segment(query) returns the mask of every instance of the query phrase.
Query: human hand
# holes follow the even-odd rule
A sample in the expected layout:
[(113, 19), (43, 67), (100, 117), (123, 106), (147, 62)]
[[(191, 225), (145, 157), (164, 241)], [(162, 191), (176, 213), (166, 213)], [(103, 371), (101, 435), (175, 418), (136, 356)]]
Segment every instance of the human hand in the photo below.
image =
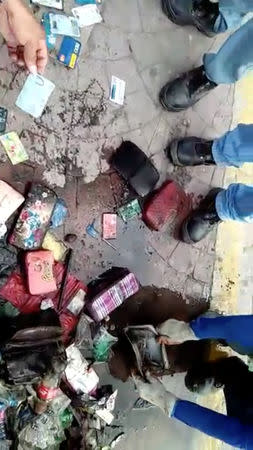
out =
[(173, 345), (177, 345), (181, 343), (180, 340), (178, 340), (176, 341), (165, 335), (161, 335), (159, 336), (158, 336), (156, 340), (157, 340), (157, 342), (161, 345), (166, 345), (168, 346)]
[(138, 390), (140, 397), (161, 409), (165, 413), (170, 416), (171, 416), (173, 410), (176, 402), (177, 401), (177, 397), (166, 390), (164, 386), (157, 378), (153, 377), (149, 374), (145, 376), (148, 380), (148, 383), (143, 381), (141, 378), (136, 376), (137, 375), (132, 375), (134, 381)]
[(44, 30), (34, 17), (27, 7), (23, 4), (22, 0), (4, 0), (0, 7), (0, 31), (5, 39), (7, 44), (9, 55), (13, 61), (17, 63), (20, 66), (26, 66), (31, 73), (35, 74), (38, 72), (42, 74), (46, 66), (48, 58), (47, 49)]

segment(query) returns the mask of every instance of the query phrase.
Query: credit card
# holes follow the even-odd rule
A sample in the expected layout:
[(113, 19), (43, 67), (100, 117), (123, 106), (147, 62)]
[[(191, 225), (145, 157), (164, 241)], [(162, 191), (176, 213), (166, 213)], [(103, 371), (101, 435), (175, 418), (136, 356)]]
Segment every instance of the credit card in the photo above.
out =
[(113, 213), (104, 213), (103, 216), (103, 239), (116, 239), (117, 235), (117, 215)]
[(36, 75), (30, 74), (27, 79), (17, 99), (16, 104), (22, 110), (36, 118), (40, 117), (47, 103), (47, 102), (55, 87), (55, 86), (52, 82), (40, 75)]
[(19, 138), (18, 134), (15, 132), (10, 132), (3, 135), (0, 135), (0, 141), (2, 144), (9, 158), (13, 165), (23, 162), (29, 159), (29, 157), (22, 143)]
[(125, 81), (118, 78), (112, 75), (111, 84), (110, 99), (111, 101), (120, 105), (123, 105), (124, 101), (125, 91), (126, 84)]
[(59, 52), (57, 56), (57, 59), (66, 66), (73, 69), (75, 67), (81, 48), (81, 43), (75, 39), (71, 37), (67, 36), (66, 35), (63, 39)]

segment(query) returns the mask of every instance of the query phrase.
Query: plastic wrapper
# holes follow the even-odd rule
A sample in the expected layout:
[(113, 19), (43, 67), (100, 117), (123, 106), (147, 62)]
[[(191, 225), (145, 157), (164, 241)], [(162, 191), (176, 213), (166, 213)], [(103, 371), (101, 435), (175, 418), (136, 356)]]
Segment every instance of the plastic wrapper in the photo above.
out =
[(96, 326), (94, 321), (87, 315), (83, 313), (81, 315), (77, 326), (75, 338), (75, 344), (82, 354), (86, 359), (93, 359), (93, 339), (92, 337), (95, 326)]
[[(53, 400), (46, 412), (36, 417), (21, 430), (18, 437), (19, 441), (18, 449), (23, 450), (34, 449), (32, 450), (49, 449), (58, 449), (61, 442), (65, 441), (64, 425), (68, 426), (71, 424), (69, 415), (69, 420), (65, 420), (65, 410), (69, 407), (70, 401), (63, 393), (62, 395)], [(66, 414), (69, 414), (69, 411)]]
[(65, 221), (68, 215), (68, 211), (67, 206), (64, 200), (62, 199), (57, 199), (53, 212), (50, 223), (50, 228), (54, 229), (64, 224)]
[(0, 290), (3, 285), (7, 282), (8, 278), (10, 275), (15, 269), (17, 265), (17, 250), (13, 247), (11, 245), (7, 244), (5, 239), (4, 238), (0, 238)]
[(78, 393), (89, 393), (95, 390), (98, 384), (99, 379), (95, 371), (91, 368), (89, 368), (88, 363), (74, 344), (70, 345), (66, 350), (68, 361), (67, 366), (65, 370), (65, 375), (68, 382), (74, 391)]
[(108, 360), (109, 355), (111, 347), (118, 341), (118, 339), (110, 334), (106, 329), (102, 326), (94, 338), (93, 343), (93, 354), (96, 361), (104, 362)]

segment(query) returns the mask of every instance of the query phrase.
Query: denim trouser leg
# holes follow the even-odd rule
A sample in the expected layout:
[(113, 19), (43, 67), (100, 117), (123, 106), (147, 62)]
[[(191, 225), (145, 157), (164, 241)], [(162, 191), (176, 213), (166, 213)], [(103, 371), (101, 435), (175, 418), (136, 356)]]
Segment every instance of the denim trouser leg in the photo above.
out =
[(249, 162), (253, 162), (253, 124), (248, 125), (240, 124), (233, 130), (228, 132), (220, 138), (214, 140), (212, 148), (213, 157), (217, 165), (222, 166), (228, 166), (241, 167), (244, 163)]
[(223, 32), (227, 30), (232, 30), (238, 28), (242, 23), (242, 21), (245, 15), (250, 12), (253, 12), (253, 4), (252, 0), (219, 0), (219, 8), (220, 14), (215, 24), (214, 31), (218, 33)]
[(218, 193), (216, 200), (216, 209), (217, 213), (221, 220), (235, 220), (240, 222), (244, 222), (253, 223), (253, 185), (248, 185), (237, 183), (239, 184), (232, 184), (226, 189)]
[(253, 69), (253, 18), (230, 36), (217, 53), (213, 53), (205, 54), (203, 60), (206, 74), (209, 79), (217, 84), (225, 83), (226, 84), (230, 84), (234, 83), (244, 76), (248, 72)]
[(248, 355), (253, 355), (253, 335), (252, 331), (253, 327), (253, 315), (235, 315), (233, 316), (221, 316), (213, 318), (202, 316), (199, 317), (195, 320), (191, 321), (190, 325), (196, 336), (200, 339), (222, 339), (232, 344), (233, 348), (237, 348), (240, 353)]

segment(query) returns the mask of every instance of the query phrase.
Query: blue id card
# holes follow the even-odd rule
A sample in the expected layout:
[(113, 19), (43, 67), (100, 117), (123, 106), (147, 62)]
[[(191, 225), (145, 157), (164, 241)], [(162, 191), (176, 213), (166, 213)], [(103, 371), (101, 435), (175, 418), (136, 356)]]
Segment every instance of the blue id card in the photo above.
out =
[(71, 37), (65, 36), (63, 39), (59, 52), (57, 56), (57, 59), (66, 66), (73, 69), (75, 67), (81, 48), (81, 43), (75, 39)]

